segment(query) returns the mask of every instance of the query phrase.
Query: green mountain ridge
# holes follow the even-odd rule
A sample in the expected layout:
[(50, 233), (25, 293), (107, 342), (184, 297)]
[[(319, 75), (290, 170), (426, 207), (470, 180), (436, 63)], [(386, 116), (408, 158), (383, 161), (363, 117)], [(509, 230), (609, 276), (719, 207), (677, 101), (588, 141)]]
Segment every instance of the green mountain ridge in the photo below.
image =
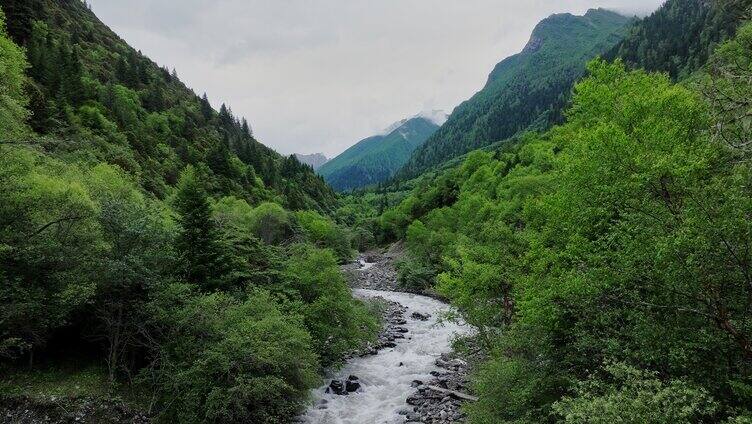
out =
[(748, 18), (752, 4), (749, 0), (667, 0), (663, 6), (652, 14), (636, 22), (629, 29), (625, 38), (603, 56), (608, 60), (621, 59), (631, 67), (668, 73), (675, 80), (685, 79), (704, 65), (718, 44), (734, 35), (739, 24), (743, 19)]
[(410, 119), (401, 121), (395, 124), (396, 128), (388, 130), (386, 134), (369, 137), (360, 141), (318, 169), (317, 171), (336, 191), (349, 191), (387, 181), (409, 158), (413, 151), (425, 142), (440, 126), (425, 117), (417, 116)]
[(503, 60), (492, 71), (484, 88), (454, 110), (446, 124), (419, 148), (415, 152), (408, 163), (399, 172), (398, 177), (405, 178), (413, 177), (428, 169), (465, 153), (508, 138), (521, 131), (533, 128), (545, 128), (561, 119), (561, 110), (566, 103), (572, 84), (584, 74), (584, 65), (590, 59), (612, 48), (624, 35), (630, 19), (616, 13), (602, 9), (591, 9), (583, 16), (577, 16), (567, 13), (554, 15), (540, 22), (533, 31), (530, 40), (521, 52)]
[(16, 43), (25, 48), (29, 60), (31, 127), (35, 133), (45, 137), (43, 148), (48, 152), (69, 161), (103, 162), (116, 165), (132, 175), (142, 187), (161, 199), (169, 196), (180, 172), (187, 165), (195, 165), (206, 179), (210, 193), (218, 195), (233, 195), (255, 204), (264, 201), (276, 201), (292, 209), (332, 210), (336, 201), (333, 191), (309, 168), (292, 157), (284, 157), (257, 141), (245, 119), (234, 116), (230, 108), (223, 104), (218, 113), (212, 109), (206, 96), (200, 97), (181, 82), (176, 73), (160, 66), (130, 46), (98, 19), (85, 3), (78, 0), (1, 0), (0, 4), (7, 17), (8, 33)]

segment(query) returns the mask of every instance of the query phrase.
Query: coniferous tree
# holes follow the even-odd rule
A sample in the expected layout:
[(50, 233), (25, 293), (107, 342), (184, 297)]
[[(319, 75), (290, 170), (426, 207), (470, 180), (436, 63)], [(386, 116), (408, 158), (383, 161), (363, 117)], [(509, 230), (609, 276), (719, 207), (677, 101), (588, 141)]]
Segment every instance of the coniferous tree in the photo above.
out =
[(200, 102), (201, 104), (201, 111), (204, 118), (207, 121), (211, 119), (213, 114), (213, 110), (209, 101), (206, 93), (205, 92)]
[(211, 207), (205, 190), (196, 171), (192, 166), (188, 166), (183, 172), (178, 183), (178, 189), (176, 197), (176, 207), (180, 217), (181, 230), (177, 243), (177, 249), (180, 254), (185, 277), (188, 281), (209, 290), (221, 275), (218, 271), (218, 262), (221, 255), (219, 237), (217, 229), (211, 215)]
[(248, 122), (245, 117), (242, 120), (242, 130), (243, 134), (249, 136), (247, 137), (252, 137), (252, 131)]

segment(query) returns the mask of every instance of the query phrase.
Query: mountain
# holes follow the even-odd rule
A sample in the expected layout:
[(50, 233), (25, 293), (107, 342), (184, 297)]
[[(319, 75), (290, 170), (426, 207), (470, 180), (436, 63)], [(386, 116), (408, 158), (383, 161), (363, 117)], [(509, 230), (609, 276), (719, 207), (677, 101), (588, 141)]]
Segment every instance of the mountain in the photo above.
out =
[(446, 114), (439, 111), (432, 111), (431, 113), (418, 115), (414, 117), (397, 122), (378, 135), (373, 136), (360, 141), (318, 169), (318, 173), (337, 191), (349, 191), (386, 181), (393, 176), (396, 171), (406, 163), (413, 151), (424, 143), (446, 120)]
[(0, 4), (7, 17), (7, 30), (13, 41), (25, 48), (31, 66), (28, 70), (31, 117), (29, 123), (35, 133), (41, 135), (45, 150), (63, 159), (114, 164), (128, 172), (144, 188), (160, 199), (170, 196), (179, 174), (188, 165), (194, 165), (207, 183), (209, 192), (214, 195), (232, 195), (254, 204), (269, 200), (279, 202), (288, 208), (332, 211), (336, 202), (335, 193), (310, 168), (301, 164), (294, 157), (283, 157), (254, 139), (247, 120), (234, 116), (230, 107), (223, 104), (218, 113), (213, 109), (206, 95), (200, 97), (180, 81), (176, 72), (161, 67), (127, 44), (97, 18), (83, 1), (76, 0), (0, 0)]
[(673, 78), (679, 80), (686, 78), (706, 63), (716, 45), (734, 35), (738, 26), (748, 15), (752, 2), (748, 0), (668, 0), (661, 8), (651, 15), (634, 23), (629, 29), (626, 37), (604, 56), (607, 59), (621, 58), (631, 67), (654, 71), (666, 72)]
[(321, 153), (315, 153), (313, 154), (307, 154), (309, 155), (301, 154), (295, 154), (295, 157), (302, 163), (311, 166), (314, 170), (318, 169), (330, 160), (326, 156)]
[(545, 19), (536, 26), (528, 43), (521, 52), (500, 62), (491, 73), (484, 88), (453, 111), (445, 125), (416, 151), (398, 175), (405, 177), (413, 177), (430, 168), (468, 152), (508, 138), (521, 131), (531, 128), (543, 128), (561, 120), (561, 111), (568, 98), (573, 83), (583, 75), (586, 62), (611, 48), (622, 39), (630, 19), (613, 12), (594, 8), (581, 17), (568, 14), (558, 14)]

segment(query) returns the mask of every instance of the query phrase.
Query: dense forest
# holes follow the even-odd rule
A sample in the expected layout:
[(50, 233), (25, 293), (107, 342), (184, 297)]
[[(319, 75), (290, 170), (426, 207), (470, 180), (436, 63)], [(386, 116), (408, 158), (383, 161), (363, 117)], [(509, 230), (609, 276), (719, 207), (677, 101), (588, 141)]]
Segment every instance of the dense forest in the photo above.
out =
[[(301, 410), (324, 368), (342, 360), (345, 354), (374, 336), (379, 322), (365, 304), (353, 299), (338, 266), (352, 258), (351, 233), (328, 215), (337, 207), (334, 193), (311, 169), (292, 158), (284, 158), (254, 140), (247, 120), (235, 118), (227, 105), (214, 112), (205, 96), (197, 97), (173, 73), (158, 67), (113, 35), (79, 0), (51, 1), (0, 1), (0, 215), (0, 393), (31, 399), (46, 396), (59, 404), (93, 396), (113, 397), (164, 422), (234, 422), (275, 423), (289, 419)], [(124, 407), (102, 407), (111, 412)]]
[(336, 191), (349, 191), (379, 184), (388, 181), (409, 159), (413, 152), (438, 130), (439, 125), (423, 117), (415, 117), (402, 122), (386, 134), (374, 136), (362, 140), (322, 166), (317, 171)]
[(603, 56), (609, 60), (620, 58), (631, 67), (654, 71), (666, 72), (675, 80), (685, 79), (707, 62), (713, 49), (719, 43), (733, 35), (741, 19), (749, 18), (749, 2), (742, 0), (668, 0), (663, 7), (651, 15), (635, 23), (630, 29), (626, 37), (608, 53)]
[[(410, 195), (380, 216), (381, 238), (406, 241), (410, 254), (400, 266), (400, 284), (410, 289), (439, 291), (459, 308), (463, 318), (478, 328), (478, 341), (491, 356), (474, 372), (473, 383), (480, 400), (468, 406), (471, 423), (599, 423), (752, 422), (752, 286), (749, 279), (752, 200), (748, 118), (752, 71), (752, 24), (745, 24), (732, 39), (712, 49), (707, 62), (683, 84), (674, 83), (670, 74), (628, 69), (622, 61), (593, 60), (587, 67), (588, 76), (576, 84), (565, 122), (544, 133), (532, 133), (492, 151), (470, 153), (462, 165), (418, 182)], [(691, 69), (696, 56), (686, 56), (687, 64), (674, 69)]]
[(110, 163), (135, 176), (140, 185), (163, 200), (177, 181), (181, 168), (190, 163), (206, 178), (211, 194), (234, 195), (252, 203), (267, 200), (279, 202), (292, 209), (313, 209), (330, 212), (335, 206), (336, 200), (330, 188), (308, 168), (292, 157), (284, 158), (256, 141), (247, 119), (235, 117), (229, 106), (221, 105), (219, 112), (213, 110), (206, 95), (199, 97), (179, 80), (177, 73), (160, 67), (129, 46), (110, 30), (79, 0), (3, 0), (0, 4), (7, 15), (8, 33), (17, 44), (25, 48), (29, 65), (29, 125), (36, 135), (33, 141), (55, 156), (94, 163)]

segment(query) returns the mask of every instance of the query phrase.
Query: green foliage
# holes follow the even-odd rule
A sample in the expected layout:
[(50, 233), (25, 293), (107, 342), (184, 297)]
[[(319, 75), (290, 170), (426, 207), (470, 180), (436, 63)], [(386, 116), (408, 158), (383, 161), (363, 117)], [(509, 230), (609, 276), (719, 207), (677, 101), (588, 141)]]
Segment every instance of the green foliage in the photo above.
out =
[(317, 172), (335, 189), (339, 191), (349, 191), (371, 186), (387, 181), (407, 162), (414, 150), (420, 146), (433, 134), (438, 130), (439, 126), (425, 118), (417, 117), (408, 120), (388, 134), (370, 137), (360, 141), (342, 153), (319, 168)]
[(436, 270), (413, 257), (408, 257), (401, 260), (396, 264), (397, 272), (397, 279), (400, 286), (403, 290), (410, 292), (421, 292), (431, 287), (436, 276)]
[(305, 324), (314, 339), (314, 348), (325, 366), (339, 362), (344, 354), (355, 349), (364, 340), (372, 337), (378, 327), (378, 323), (360, 302), (352, 300), (349, 289), (337, 265), (336, 259), (331, 250), (318, 250), (309, 245), (297, 245), (292, 248), (292, 254), (285, 267), (285, 274), (290, 286), (296, 293), (293, 299), (301, 299), (300, 313), (304, 318)]
[(574, 82), (583, 75), (585, 62), (606, 51), (618, 42), (622, 36), (629, 19), (613, 12), (598, 9), (589, 11), (583, 17), (566, 14), (554, 15), (540, 22), (533, 32), (530, 42), (522, 52), (506, 59), (497, 65), (490, 75), (484, 88), (470, 99), (456, 108), (446, 123), (418, 149), (397, 176), (404, 178), (415, 177), (426, 170), (473, 150), (507, 139), (520, 132), (530, 129), (543, 129), (561, 120), (561, 112), (569, 97), (569, 92)]
[(509, 357), (500, 352), (495, 351), (489, 360), (482, 364), (474, 373), (472, 382), (475, 392), (481, 395), (478, 402), (466, 406), (466, 410), (469, 414), (471, 422), (481, 424), (512, 423), (526, 423), (545, 422), (544, 418), (550, 415), (550, 404), (558, 399), (552, 394), (563, 381), (558, 381), (555, 375), (549, 375), (540, 367), (536, 367), (531, 362)]
[[(737, 160), (740, 153), (710, 139), (708, 132), (712, 122), (708, 108), (697, 93), (673, 84), (668, 76), (628, 70), (620, 63), (592, 62), (587, 69), (591, 76), (577, 84), (565, 124), (542, 136), (528, 135), (517, 146), (506, 146), (492, 153), (474, 152), (462, 165), (416, 187), (411, 195), (381, 216), (382, 230), (405, 238), (413, 260), (436, 271), (436, 289), (453, 301), (465, 319), (478, 327), (481, 339), (493, 356), (473, 377), (480, 402), (468, 407), (472, 423), (539, 422), (550, 419), (553, 405), (575, 422), (594, 422), (631, 405), (622, 415), (630, 422), (650, 422), (662, 401), (668, 421), (723, 420), (742, 415), (749, 398), (752, 321), (748, 320), (751, 303), (747, 273), (751, 202), (749, 162)], [(607, 365), (609, 360), (630, 365), (630, 382), (613, 383), (614, 375), (596, 390), (585, 389), (570, 397), (592, 372)], [(744, 50), (746, 30), (741, 30), (738, 41), (719, 48), (718, 61), (728, 52)]]
[(752, 88), (747, 80), (752, 76), (752, 24), (748, 23), (740, 28), (736, 37), (720, 46), (707, 67), (708, 71), (704, 78), (700, 78), (698, 84), (712, 106), (713, 131), (715, 137), (734, 149), (743, 157), (747, 157), (752, 137), (752, 118), (749, 114), (752, 96)]
[(2, 136), (0, 142), (16, 140), (29, 133), (26, 123), (29, 114), (26, 109), (28, 98), (24, 90), (26, 82), (25, 72), (28, 66), (24, 52), (8, 38), (5, 26), (5, 14), (0, 9), (0, 132)]
[[(184, 171), (175, 200), (181, 216), (176, 224), (169, 206), (146, 196), (124, 172), (103, 163), (89, 168), (71, 165), (22, 147), (2, 148), (0, 177), (3, 187), (0, 211), (0, 303), (0, 338), (4, 367), (14, 364), (14, 359), (31, 359), (34, 351), (50, 355), (60, 346), (59, 336), (107, 365), (107, 378), (112, 387), (141, 375), (139, 389), (154, 393), (156, 411), (165, 419), (186, 422), (278, 422), (297, 413), (304, 404), (309, 389), (317, 384), (321, 366), (335, 363), (375, 332), (379, 325), (369, 311), (351, 296), (333, 253), (310, 245), (272, 246), (255, 237), (255, 226), (268, 210), (289, 220), (291, 214), (277, 205), (254, 208), (238, 198), (208, 199), (195, 169)], [(326, 239), (337, 226), (318, 214), (301, 214)], [(194, 270), (216, 269), (203, 275), (208, 285), (186, 275), (178, 262)], [(208, 249), (217, 249), (216, 255), (205, 260)]]
[(681, 380), (662, 381), (656, 373), (641, 371), (624, 364), (608, 364), (604, 370), (607, 374), (607, 381), (593, 376), (578, 386), (575, 396), (565, 398), (553, 405), (554, 412), (561, 417), (565, 423), (578, 423), (601, 424), (617, 422), (628, 423), (654, 423), (701, 422), (711, 418), (719, 407), (702, 388), (698, 388)]
[(8, 27), (11, 38), (27, 50), (29, 66), (26, 79), (23, 73), (27, 68), (20, 50), (4, 37), (0, 45), (3, 83), (8, 86), (0, 95), (0, 122), (4, 127), (17, 122), (21, 127), (12, 129), (14, 134), (26, 134), (22, 123), (29, 114), (23, 109), (27, 102), (32, 113), (28, 122), (35, 133), (77, 143), (74, 150), (59, 140), (51, 141), (50, 150), (63, 159), (81, 159), (117, 165), (135, 177), (140, 185), (160, 198), (169, 197), (181, 171), (186, 165), (193, 165), (205, 175), (207, 191), (213, 195), (233, 195), (254, 204), (272, 199), (293, 210), (312, 209), (328, 213), (332, 211), (336, 202), (335, 194), (311, 169), (290, 158), (285, 158), (256, 141), (247, 122), (234, 116), (225, 104), (218, 113), (213, 110), (206, 97), (200, 97), (186, 87), (175, 75), (160, 67), (129, 46), (108, 28), (80, 1), (33, 0), (28, 2), (5, 0), (1, 3), (12, 25)]
[(206, 295), (195, 295), (187, 285), (167, 285), (154, 299), (150, 305), (152, 319), (162, 339), (158, 357), (160, 365), (156, 373), (147, 375), (159, 388), (158, 395), (163, 405), (162, 420), (190, 423), (213, 422), (232, 422), (277, 423), (297, 413), (307, 396), (307, 391), (317, 384), (317, 357), (311, 349), (311, 337), (302, 326), (300, 317), (282, 313), (271, 296), (262, 292), (251, 293), (247, 300), (242, 301), (221, 293)]
[[(0, 193), (0, 296), (3, 306), (0, 310), (0, 338), (5, 342), (10, 340), (22, 351), (45, 343), (50, 331), (66, 324), (72, 313), (92, 300), (95, 292), (95, 265), (93, 261), (103, 250), (96, 219), (97, 207), (85, 185), (86, 176), (77, 168), (67, 168), (60, 163), (29, 151), (13, 148), (0, 148), (0, 183), (4, 188)], [(5, 354), (18, 354), (4, 342)]]
[(293, 231), (292, 222), (288, 212), (284, 210), (281, 206), (275, 203), (267, 203), (261, 204), (253, 210), (249, 217), (250, 228), (255, 235), (268, 244), (281, 244), (290, 240), (293, 236)]
[(219, 272), (219, 262), (221, 255), (219, 238), (208, 197), (196, 172), (192, 167), (187, 167), (183, 172), (178, 183), (175, 199), (175, 206), (180, 218), (181, 231), (177, 243), (178, 249), (185, 272), (185, 279), (205, 289), (216, 288), (215, 282)]
[(684, 79), (704, 66), (710, 57), (716, 45), (733, 36), (738, 26), (746, 16), (752, 3), (748, 0), (720, 0), (714, 1), (692, 0), (668, 0), (660, 9), (653, 14), (635, 23), (630, 29), (626, 37), (605, 56), (608, 59), (621, 58), (630, 66), (647, 70), (666, 72), (674, 79)]
[[(0, 314), (0, 368), (19, 378), (33, 378), (40, 365), (54, 371), (61, 363), (96, 364), (95, 385), (86, 371), (50, 382), (44, 393), (103, 396), (133, 394), (164, 422), (281, 422), (299, 413), (323, 366), (338, 362), (344, 354), (375, 334), (377, 323), (369, 310), (351, 296), (332, 251), (343, 260), (351, 255), (347, 231), (316, 211), (292, 213), (283, 207), (331, 212), (335, 196), (319, 177), (294, 159), (280, 157), (253, 140), (248, 122), (237, 120), (226, 106), (216, 115), (205, 97), (198, 99), (177, 80), (122, 43), (78, 2), (33, 1), (32, 7), (9, 0), (2, 7), (12, 15), (12, 34), (27, 45), (31, 67), (26, 78), (23, 51), (0, 31), (0, 121), (4, 135), (11, 138), (34, 134), (26, 127), (26, 87), (31, 95), (32, 129), (45, 135), (39, 147), (0, 143)], [(15, 395), (33, 394), (40, 384), (10, 385)], [(328, 249), (291, 245), (292, 241), (307, 241)], [(22, 360), (33, 371), (20, 372)], [(211, 194), (228, 193), (216, 201)]]
[(330, 219), (321, 215), (314, 211), (301, 211), (295, 213), (295, 217), (298, 224), (302, 230), (306, 241), (312, 243), (320, 248), (331, 249), (335, 254), (339, 262), (343, 263), (353, 258), (353, 254), (347, 232)]

